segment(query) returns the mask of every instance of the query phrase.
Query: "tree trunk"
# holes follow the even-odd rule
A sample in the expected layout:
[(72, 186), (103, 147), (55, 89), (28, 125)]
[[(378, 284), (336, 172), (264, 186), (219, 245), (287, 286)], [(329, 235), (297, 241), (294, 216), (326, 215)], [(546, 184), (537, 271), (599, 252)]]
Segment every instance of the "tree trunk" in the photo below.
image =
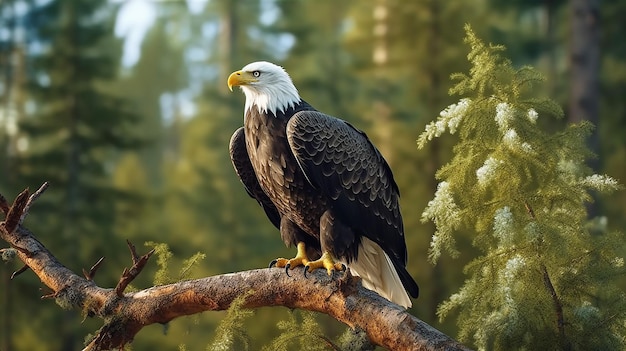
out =
[(228, 1), (226, 2), (222, 2), (223, 9), (221, 9), (222, 13), (220, 17), (220, 27), (218, 41), (220, 52), (218, 57), (219, 61), (219, 77), (216, 81), (219, 91), (226, 96), (229, 92), (225, 83), (230, 73), (233, 69), (232, 63), (238, 63), (237, 52), (237, 41), (238, 35), (237, 31), (239, 27), (238, 14), (238, 7), (236, 1)]
[(576, 122), (586, 120), (596, 123), (598, 119), (599, 73), (600, 65), (599, 20), (599, 0), (571, 0), (571, 23), (570, 64), (571, 74), (569, 108), (569, 121)]
[[(599, 139), (597, 129), (599, 122), (599, 86), (600, 52), (599, 34), (600, 22), (599, 14), (600, 6), (600, 0), (572, 0), (570, 4), (570, 20), (571, 24), (570, 43), (570, 87), (568, 113), (568, 120), (572, 123), (578, 123), (585, 120), (593, 123), (596, 127), (589, 138), (588, 143), (589, 149), (598, 156), (587, 163), (595, 173), (599, 170)], [(594, 217), (597, 213), (595, 202), (588, 206), (588, 217)]]
[[(4, 154), (0, 156), (0, 163), (3, 167), (2, 175), (5, 180), (5, 185), (9, 187), (17, 182), (16, 174), (3, 170), (13, 168), (17, 154), (21, 151), (18, 142), (20, 135), (18, 127), (23, 114), (23, 94), (22, 87), (24, 76), (25, 57), (23, 51), (24, 44), (18, 34), (18, 25), (20, 18), (17, 8), (17, 2), (13, 0), (0, 3), (0, 11), (4, 12), (4, 28), (7, 34), (0, 58), (4, 91), (0, 100), (0, 113), (5, 114), (4, 125), (0, 126), (0, 131), (4, 133), (3, 145), (0, 145), (0, 149)], [(0, 278), (4, 287), (0, 293), (0, 342), (0, 351), (10, 351), (14, 350), (13, 343), (12, 317), (14, 300), (13, 295), (13, 288), (9, 286), (10, 278), (10, 271), (13, 265), (0, 261), (2, 278)], [(9, 121), (10, 117), (14, 119)]]

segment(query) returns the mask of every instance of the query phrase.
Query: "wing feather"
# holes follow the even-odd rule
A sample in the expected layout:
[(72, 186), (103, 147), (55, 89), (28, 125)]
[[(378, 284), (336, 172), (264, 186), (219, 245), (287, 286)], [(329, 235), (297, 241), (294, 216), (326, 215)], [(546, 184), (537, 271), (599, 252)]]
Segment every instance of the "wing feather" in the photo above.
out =
[[(259, 203), (272, 223), (276, 228), (280, 228), (281, 217), (277, 209), (273, 203), (262, 189), (259, 183), (255, 172), (252, 166), (246, 147), (244, 128), (242, 127), (235, 131), (231, 138), (229, 145), (229, 152), (233, 166), (247, 193)], [(286, 163), (285, 159), (280, 162)]]
[(399, 209), (399, 192), (391, 171), (387, 163), (365, 134), (344, 121), (315, 111), (302, 111), (295, 114), (290, 120), (287, 126), (287, 136), (291, 149), (304, 173), (311, 184), (333, 200), (341, 220), (359, 233), (380, 245), (397, 264), (406, 265), (406, 247), (404, 239), (402, 219)]

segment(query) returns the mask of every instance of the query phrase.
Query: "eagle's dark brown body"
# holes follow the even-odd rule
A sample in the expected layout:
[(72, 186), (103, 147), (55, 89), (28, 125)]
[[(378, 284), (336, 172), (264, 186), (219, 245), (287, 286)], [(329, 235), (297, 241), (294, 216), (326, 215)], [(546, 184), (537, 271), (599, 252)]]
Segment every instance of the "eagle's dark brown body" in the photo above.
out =
[[(295, 246), (299, 241), (305, 242), (313, 258), (320, 257), (321, 249), (319, 241), (319, 219), (327, 208), (326, 199), (313, 189), (302, 172), (288, 144), (286, 130), (288, 118), (258, 113), (255, 107), (246, 115), (244, 127), (237, 131), (243, 139), (241, 144), (231, 143), (231, 149), (244, 147), (254, 173), (249, 173), (248, 178), (240, 177), (247, 189), (256, 189), (250, 194), (260, 202), (277, 228), (281, 229), (281, 236), (288, 247)], [(242, 168), (235, 165), (237, 170)]]
[[(325, 197), (310, 185), (300, 168), (289, 146), (286, 133), (287, 119), (259, 113), (253, 108), (247, 118), (244, 127), (246, 138), (246, 147), (258, 180), (261, 187), (277, 208), (278, 212), (301, 228), (307, 233), (314, 236), (319, 240), (319, 219), (328, 207)], [(286, 244), (294, 245), (298, 242), (292, 241)]]
[(282, 239), (288, 247), (304, 241), (309, 251), (319, 256), (322, 251), (329, 251), (335, 257), (348, 263), (358, 258), (362, 237), (367, 238), (381, 247), (392, 262), (406, 290), (415, 298), (418, 293), (418, 287), (405, 269), (407, 260), (402, 221), (398, 205), (399, 193), (391, 172), (386, 162), (364, 134), (342, 120), (319, 113), (303, 100), (294, 106), (278, 114), (258, 112), (257, 106), (252, 106), (245, 112), (244, 127), (236, 131), (231, 140), (230, 151), (234, 167), (249, 194), (259, 202), (274, 225), (280, 229)]

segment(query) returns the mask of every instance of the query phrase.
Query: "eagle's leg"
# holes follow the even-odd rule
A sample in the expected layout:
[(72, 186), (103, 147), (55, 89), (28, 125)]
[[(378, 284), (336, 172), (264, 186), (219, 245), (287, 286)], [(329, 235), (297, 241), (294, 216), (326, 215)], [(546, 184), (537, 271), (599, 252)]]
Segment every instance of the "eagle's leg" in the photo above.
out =
[(316, 243), (315, 238), (306, 233), (297, 225), (286, 216), (281, 216), (280, 229), (281, 236), (286, 246), (290, 247), (296, 245), (297, 247), (297, 253), (295, 257), (291, 259), (279, 258), (270, 263), (270, 267), (275, 266), (280, 268), (284, 268), (288, 276), (289, 274), (289, 270), (299, 266), (305, 266), (311, 260), (318, 258), (320, 255), (319, 243)]
[(321, 268), (326, 268), (328, 275), (332, 275), (332, 271), (344, 271), (345, 267), (342, 263), (336, 262), (329, 251), (325, 251), (319, 259), (314, 261), (310, 261), (307, 265), (305, 263), (304, 272), (305, 277), (307, 272), (311, 272), (316, 269)]
[(345, 257), (349, 245), (354, 242), (354, 236), (352, 230), (347, 226), (338, 220), (333, 210), (329, 209), (324, 212), (320, 219), (320, 243), (323, 254), (318, 260), (312, 261), (305, 265), (304, 272), (305, 274), (319, 268), (326, 268), (328, 275), (332, 275), (332, 271), (344, 271), (345, 267), (342, 263), (336, 262), (336, 257)]

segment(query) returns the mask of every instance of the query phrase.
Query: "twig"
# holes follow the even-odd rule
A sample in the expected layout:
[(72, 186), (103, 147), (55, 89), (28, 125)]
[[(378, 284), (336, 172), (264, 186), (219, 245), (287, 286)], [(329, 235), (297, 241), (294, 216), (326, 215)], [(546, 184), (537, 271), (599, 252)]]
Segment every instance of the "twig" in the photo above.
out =
[(41, 297), (42, 300), (47, 299), (53, 299), (57, 297), (57, 293), (53, 291), (53, 292), (43, 295)]
[(91, 267), (89, 272), (86, 272), (85, 269), (82, 269), (82, 271), (84, 275), (87, 280), (92, 281), (99, 267), (105, 258), (103, 255), (92, 267)]
[(25, 207), (28, 201), (29, 192), (28, 188), (18, 195), (13, 204), (7, 213), (5, 221), (4, 226), (8, 233), (13, 233), (20, 223), (22, 214)]
[(26, 265), (25, 265), (19, 269), (11, 274), (10, 279), (11, 280), (12, 280), (16, 277), (24, 272), (30, 268)]
[(555, 310), (557, 318), (557, 325), (559, 333), (559, 337), (563, 350), (571, 350), (571, 346), (566, 337), (565, 330), (565, 325), (562, 304), (552, 283), (545, 265), (541, 266), (543, 277), (544, 283), (547, 289), (551, 296)]
[[(571, 350), (571, 345), (568, 341), (566, 337), (565, 330), (565, 324), (562, 304), (554, 286), (551, 280), (545, 264), (541, 264), (541, 268), (544, 284), (550, 295), (553, 301), (553, 304), (557, 318), (557, 326), (559, 333), (559, 339), (564, 351)], [(526, 200), (524, 204), (527, 211), (530, 217), (534, 220), (536, 220), (536, 216), (534, 210)]]
[(127, 244), (131, 253), (133, 265), (130, 269), (125, 268), (119, 281), (115, 289), (117, 296), (122, 297), (125, 289), (140, 273), (149, 259), (155, 251), (155, 249), (153, 249), (146, 254), (140, 257), (138, 257), (135, 247), (128, 239)]
[(48, 182), (44, 182), (35, 193), (34, 193), (29, 196), (22, 213), (20, 217), (19, 224), (21, 225), (28, 214), (30, 208), (35, 200), (40, 197), (43, 192), (49, 187), (49, 183)]
[(530, 216), (533, 220), (536, 220), (536, 217), (534, 211), (530, 205), (526, 200), (524, 203), (524, 204), (527, 211)]

